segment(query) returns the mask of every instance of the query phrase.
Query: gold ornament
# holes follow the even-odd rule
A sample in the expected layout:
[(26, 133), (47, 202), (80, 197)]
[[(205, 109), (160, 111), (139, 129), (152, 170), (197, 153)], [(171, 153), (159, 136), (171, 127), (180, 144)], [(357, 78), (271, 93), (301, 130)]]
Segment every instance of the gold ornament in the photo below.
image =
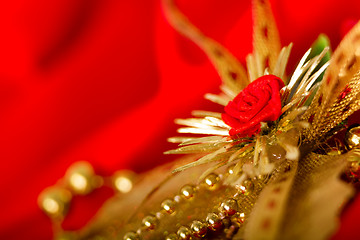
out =
[(65, 215), (69, 207), (69, 203), (70, 203), (72, 197), (71, 193), (67, 190), (63, 188), (59, 187), (50, 187), (46, 189), (39, 195), (38, 202), (38, 203), (41, 209), (49, 216), (53, 218), (60, 219), (62, 219)]
[(70, 166), (66, 173), (65, 178), (65, 180), (70, 189), (76, 194), (85, 195), (89, 193), (102, 185), (102, 180), (100, 177), (96, 176), (92, 167), (89, 163), (84, 161), (79, 161), (81, 162), (77, 162)]
[[(351, 165), (357, 171), (359, 164), (359, 128), (348, 130), (345, 140), (349, 149), (346, 153), (336, 146), (329, 155), (323, 148), (330, 137), (345, 127), (343, 123), (352, 113), (360, 108), (360, 23), (355, 26), (342, 41), (334, 53), (330, 63), (330, 47), (310, 48), (300, 60), (293, 73), (286, 74), (287, 64), (293, 44), (281, 47), (278, 33), (268, 0), (253, 0), (254, 23), (253, 50), (246, 59), (247, 71), (231, 53), (214, 40), (209, 38), (191, 23), (181, 12), (172, 0), (163, 0), (165, 15), (172, 26), (203, 49), (217, 70), (223, 82), (220, 94), (206, 94), (206, 99), (226, 107), (248, 84), (263, 76), (271, 74), (283, 80), (285, 86), (280, 90), (281, 114), (277, 120), (258, 124), (262, 127), (256, 135), (244, 137), (228, 135), (231, 128), (223, 121), (221, 112), (193, 111), (193, 118), (176, 120), (182, 127), (177, 130), (181, 134), (197, 134), (192, 136), (178, 136), (168, 140), (179, 144), (178, 148), (165, 152), (169, 154), (199, 154), (180, 161), (172, 170), (175, 175), (170, 175), (169, 166), (161, 167), (142, 175), (135, 183), (133, 176), (124, 172), (116, 172), (112, 179), (113, 186), (121, 193), (104, 206), (93, 225), (78, 232), (79, 239), (95, 239), (98, 235), (108, 239), (122, 237), (127, 240), (140, 239), (190, 239), (194, 237), (213, 237), (217, 239), (298, 239), (300, 233), (302, 239), (323, 239), (334, 233), (341, 207), (354, 194), (351, 186), (342, 182), (340, 176)], [(70, 189), (73, 194), (86, 194), (102, 184), (102, 180), (87, 163), (79, 163), (70, 167), (63, 181), (58, 182), (59, 191)], [(40, 206), (52, 216), (63, 218), (68, 201), (60, 201), (52, 194), (49, 198), (41, 197)]]
[(183, 240), (189, 240), (191, 237), (191, 232), (189, 228), (182, 226), (181, 226), (177, 232), (178, 237)]
[(238, 204), (236, 200), (234, 199), (227, 199), (221, 204), (220, 208), (220, 212), (222, 212), (229, 216), (231, 216), (235, 214), (238, 210)]
[(185, 186), (181, 188), (180, 192), (181, 196), (185, 198), (186, 199), (190, 199), (194, 197), (195, 190), (193, 186), (189, 185), (185, 185)]
[(170, 214), (174, 212), (175, 208), (175, 204), (173, 200), (167, 199), (168, 200), (164, 200), (161, 204), (161, 207), (168, 213)]
[(207, 232), (207, 228), (206, 224), (201, 222), (201, 221), (196, 220), (192, 222), (191, 227), (192, 232), (195, 237), (203, 237), (205, 236)]
[(345, 141), (349, 149), (359, 148), (360, 144), (360, 126), (356, 126), (347, 131), (345, 138)]
[(208, 225), (211, 230), (215, 231), (221, 228), (222, 224), (221, 219), (217, 214), (213, 213), (209, 213), (206, 218), (206, 223), (207, 221)]
[(134, 185), (136, 177), (135, 173), (131, 172), (133, 171), (124, 170), (122, 171), (118, 171), (113, 175), (112, 179), (115, 189), (122, 193), (127, 193), (131, 191)]
[(142, 225), (147, 229), (151, 230), (156, 229), (154, 228), (158, 225), (158, 221), (156, 217), (154, 216), (149, 215), (149, 216), (144, 217), (142, 221)]
[(218, 188), (220, 185), (220, 177), (216, 174), (212, 173), (205, 177), (205, 179), (203, 181), (204, 186), (208, 189), (210, 190), (214, 190)]

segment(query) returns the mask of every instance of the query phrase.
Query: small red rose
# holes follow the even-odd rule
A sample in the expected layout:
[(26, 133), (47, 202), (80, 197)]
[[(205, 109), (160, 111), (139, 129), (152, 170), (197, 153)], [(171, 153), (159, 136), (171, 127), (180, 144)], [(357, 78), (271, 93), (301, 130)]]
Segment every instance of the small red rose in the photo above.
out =
[(231, 101), (228, 104), (225, 108), (225, 113), (222, 114), (222, 118), (225, 123), (231, 127), (229, 133), (231, 136), (242, 137), (250, 137), (260, 132), (261, 126), (260, 122), (274, 121), (278, 119), (281, 114), (281, 107), (280, 90), (284, 85), (281, 79), (273, 75), (266, 75), (257, 79), (251, 83), (244, 89)]

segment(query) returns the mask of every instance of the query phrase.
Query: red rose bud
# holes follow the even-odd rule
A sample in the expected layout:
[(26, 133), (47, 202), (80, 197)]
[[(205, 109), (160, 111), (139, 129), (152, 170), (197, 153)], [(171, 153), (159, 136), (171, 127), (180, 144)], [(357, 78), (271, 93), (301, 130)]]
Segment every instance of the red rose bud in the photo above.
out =
[(261, 128), (261, 122), (274, 121), (278, 119), (281, 114), (281, 108), (280, 89), (285, 86), (281, 79), (273, 75), (266, 75), (257, 79), (251, 83), (236, 96), (232, 102), (231, 100), (225, 108), (225, 113), (222, 114), (222, 118), (225, 123), (231, 127), (229, 133), (231, 136), (242, 137), (250, 137), (260, 132)]

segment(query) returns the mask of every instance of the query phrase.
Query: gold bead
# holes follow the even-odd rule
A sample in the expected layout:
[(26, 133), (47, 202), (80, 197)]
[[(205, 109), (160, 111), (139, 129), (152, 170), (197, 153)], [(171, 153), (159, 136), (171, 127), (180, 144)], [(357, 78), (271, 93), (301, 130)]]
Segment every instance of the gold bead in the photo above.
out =
[(168, 213), (170, 214), (174, 212), (175, 208), (175, 204), (174, 201), (173, 201), (169, 199), (165, 200), (161, 203), (162, 210), (163, 209)]
[(204, 237), (206, 235), (207, 231), (207, 227), (205, 223), (203, 223), (200, 221), (195, 220), (195, 221), (192, 222), (191, 227), (192, 232), (195, 237)]
[(185, 185), (185, 186), (181, 188), (180, 192), (181, 196), (185, 198), (186, 199), (191, 199), (194, 195), (195, 191), (193, 186), (189, 185)]
[(65, 180), (67, 184), (72, 191), (73, 192), (77, 194), (84, 195), (88, 194), (96, 188), (102, 185), (102, 179), (98, 176), (96, 176), (92, 167), (89, 162), (81, 161), (73, 164), (69, 167), (67, 171), (65, 176)]
[(231, 222), (236, 223), (240, 225), (244, 223), (245, 219), (245, 213), (242, 213), (238, 212), (231, 217)]
[(178, 238), (176, 234), (174, 233), (170, 234), (166, 237), (166, 239), (164, 240), (177, 240)]
[(154, 216), (150, 215), (145, 217), (144, 217), (142, 221), (142, 223), (143, 227), (149, 230), (151, 230), (155, 229), (158, 224), (158, 219)]
[(254, 187), (254, 186), (251, 180), (246, 180), (240, 185), (236, 186), (236, 187), (240, 192), (241, 193), (245, 195), (248, 195), (253, 191)]
[(39, 195), (38, 199), (38, 203), (41, 209), (49, 216), (53, 218), (63, 218), (65, 215), (67, 211), (72, 197), (71, 193), (67, 190), (59, 187), (54, 186), (52, 187), (47, 188)]
[(127, 193), (131, 191), (133, 187), (136, 178), (136, 174), (134, 172), (127, 170), (123, 170), (121, 171), (117, 171), (113, 176), (113, 183), (116, 190), (122, 193)]
[(236, 200), (232, 199), (226, 199), (221, 205), (220, 207), (220, 211), (225, 213), (226, 215), (231, 216), (235, 214), (238, 210), (238, 205)]
[(360, 147), (360, 126), (356, 126), (347, 131), (346, 135), (345, 136), (345, 142), (347, 145), (349, 149), (357, 148)]
[(215, 231), (221, 228), (222, 224), (221, 218), (216, 214), (214, 213), (210, 213), (207, 215), (206, 222), (208, 223), (208, 227), (212, 230)]
[(189, 228), (182, 226), (181, 226), (177, 232), (178, 237), (181, 239), (185, 240), (189, 240), (191, 237), (191, 232)]
[(125, 234), (123, 239), (126, 240), (138, 240), (140, 239), (138, 234), (134, 232), (129, 232)]
[(213, 190), (217, 189), (220, 185), (220, 177), (216, 174), (212, 173), (210, 174), (203, 180), (203, 184), (205, 185), (207, 189), (212, 190)]

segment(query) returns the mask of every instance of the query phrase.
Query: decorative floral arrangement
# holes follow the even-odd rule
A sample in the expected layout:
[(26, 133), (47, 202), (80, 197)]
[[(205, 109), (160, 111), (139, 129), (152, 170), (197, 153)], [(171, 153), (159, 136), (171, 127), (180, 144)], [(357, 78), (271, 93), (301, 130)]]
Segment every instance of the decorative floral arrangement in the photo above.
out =
[[(179, 144), (178, 148), (166, 152), (166, 154), (193, 154), (187, 160), (179, 162), (172, 174), (160, 181), (158, 176), (170, 168), (155, 170), (144, 177), (134, 193), (125, 199), (119, 199), (105, 209), (97, 223), (84, 230), (78, 237), (83, 238), (93, 237), (133, 239), (191, 239), (196, 238), (219, 239), (326, 239), (335, 231), (339, 212), (343, 203), (348, 201), (354, 193), (354, 189), (349, 182), (358, 182), (359, 162), (359, 129), (349, 127), (346, 123), (348, 117), (360, 108), (360, 23), (354, 26), (331, 56), (329, 46), (319, 44), (327, 40), (322, 36), (301, 58), (294, 72), (288, 75), (286, 69), (292, 45), (281, 47), (279, 36), (269, 2), (265, 0), (253, 0), (254, 29), (253, 40), (254, 51), (247, 58), (247, 70), (220, 44), (206, 36), (185, 17), (171, 0), (163, 0), (165, 13), (172, 26), (203, 49), (216, 68), (223, 82), (220, 94), (206, 94), (206, 99), (223, 106), (223, 112), (193, 111), (193, 118), (176, 120), (177, 124), (186, 126), (178, 129), (178, 133), (190, 135), (169, 138), (170, 142)], [(119, 208), (123, 215), (110, 218), (106, 210)], [(347, 131), (344, 143), (334, 140), (338, 131)], [(347, 183), (339, 177), (347, 178)], [(331, 144), (332, 139), (338, 144)]]
[[(187, 126), (178, 130), (179, 133), (210, 135), (205, 137), (175, 137), (168, 140), (181, 144), (179, 148), (165, 152), (171, 154), (206, 153), (198, 159), (175, 169), (174, 172), (182, 171), (202, 164), (215, 163), (212, 167), (207, 167), (200, 177), (206, 183), (213, 172), (224, 166), (230, 167), (232, 174), (223, 176), (224, 185), (235, 187), (239, 191), (223, 203), (228, 207), (224, 210), (220, 205), (219, 214), (226, 214), (221, 219), (237, 214), (242, 216), (240, 221), (233, 221), (232, 228), (238, 223), (243, 224), (245, 215), (251, 215), (234, 237), (241, 239), (323, 239), (333, 231), (340, 203), (347, 200), (351, 193), (351, 188), (340, 181), (339, 177), (351, 163), (359, 166), (359, 151), (347, 140), (348, 146), (326, 147), (327, 141), (339, 131), (347, 127), (344, 121), (354, 112), (359, 109), (359, 74), (360, 66), (357, 53), (359, 44), (360, 24), (356, 25), (342, 41), (329, 61), (329, 48), (324, 45), (318, 53), (309, 48), (292, 74), (288, 78), (285, 72), (292, 45), (281, 48), (277, 30), (268, 1), (253, 1), (254, 27), (254, 52), (247, 57), (247, 72), (226, 49), (204, 35), (185, 18), (169, 1), (165, 1), (166, 10), (169, 21), (176, 29), (199, 45), (207, 54), (217, 69), (223, 81), (220, 95), (206, 94), (207, 99), (224, 106), (224, 112), (194, 111), (192, 119), (177, 119), (176, 123)], [(250, 197), (239, 198), (237, 194), (246, 194), (257, 183), (257, 191), (249, 193), (254, 202), (241, 204)], [(325, 220), (329, 226), (318, 230), (308, 225), (318, 226)], [(238, 208), (226, 205), (227, 201), (234, 201)], [(194, 236), (199, 233), (199, 229), (191, 225)], [(325, 204), (327, 195), (332, 196), (331, 204)], [(300, 193), (305, 196), (300, 199), (292, 200)], [(333, 183), (326, 189), (320, 184)], [(313, 199), (319, 192), (324, 196)], [(327, 207), (316, 209), (320, 203)], [(178, 234), (181, 239), (182, 233), (180, 228)], [(270, 212), (273, 216), (262, 216)], [(235, 210), (229, 214), (229, 209)]]
[[(176, 10), (170, 10), (169, 18), (174, 27), (197, 43), (208, 55), (218, 69), (224, 83), (221, 87), (222, 93), (218, 95), (206, 94), (205, 98), (224, 106), (224, 113), (193, 111), (194, 116), (199, 118), (175, 120), (178, 124), (188, 126), (177, 131), (181, 133), (204, 134), (214, 136), (199, 138), (184, 138), (180, 137), (168, 139), (172, 142), (180, 142), (180, 148), (166, 152), (176, 154), (208, 151), (211, 153), (174, 171), (182, 170), (194, 165), (215, 161), (224, 160), (219, 166), (235, 160), (250, 149), (254, 150), (254, 167), (262, 169), (258, 174), (269, 173), (271, 165), (267, 159), (260, 167), (255, 160), (260, 153), (266, 151), (264, 147), (260, 150), (260, 142), (273, 142), (269, 145), (279, 145), (286, 151), (286, 158), (298, 161), (300, 146), (297, 139), (301, 137), (304, 144), (317, 138), (315, 146), (325, 142), (325, 138), (337, 131), (342, 127), (341, 123), (358, 108), (354, 93), (349, 96), (352, 90), (346, 80), (353, 85), (357, 85), (356, 66), (356, 56), (349, 56), (348, 63), (344, 60), (345, 54), (349, 54), (349, 48), (353, 48), (348, 42), (352, 35), (356, 35), (356, 26), (335, 52), (333, 58), (340, 54), (342, 62), (331, 64), (329, 70), (325, 71), (329, 66), (329, 47), (324, 46), (316, 53), (310, 49), (305, 54), (290, 78), (286, 78), (285, 71), (292, 44), (281, 49), (278, 34), (269, 3), (265, 2), (254, 2), (254, 53), (249, 55), (247, 59), (248, 72), (223, 48), (216, 43), (207, 39)], [(335, 103), (338, 111), (339, 106), (346, 106), (343, 110), (341, 120), (336, 114), (329, 118), (329, 112), (334, 112)], [(341, 70), (345, 80), (341, 83), (329, 73)], [(292, 143), (286, 137), (282, 137), (286, 132), (297, 137)], [(325, 73), (326, 83), (321, 82)], [(333, 81), (337, 82), (335, 88)], [(346, 66), (339, 66), (340, 63)], [(332, 96), (338, 94), (336, 98)], [(188, 27), (184, 28), (187, 23)]]

